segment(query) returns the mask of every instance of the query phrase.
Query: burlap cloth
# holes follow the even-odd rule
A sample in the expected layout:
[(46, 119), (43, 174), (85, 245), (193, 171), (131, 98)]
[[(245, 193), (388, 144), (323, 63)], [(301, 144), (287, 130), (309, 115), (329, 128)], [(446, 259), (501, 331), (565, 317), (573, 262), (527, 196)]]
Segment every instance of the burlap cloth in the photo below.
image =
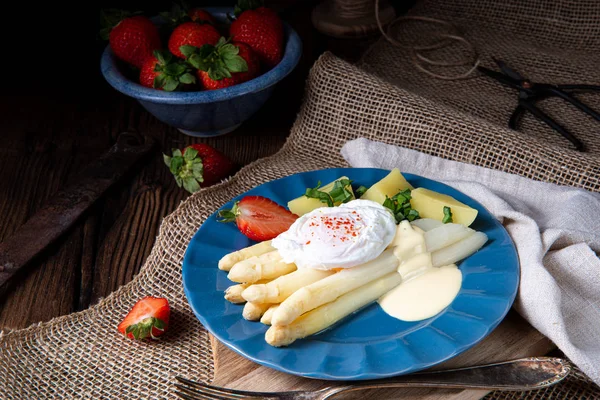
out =
[[(153, 250), (134, 280), (89, 309), (20, 330), (0, 330), (0, 399), (173, 398), (172, 385), (174, 376), (179, 375), (210, 382), (213, 375), (212, 356), (208, 335), (189, 308), (182, 289), (181, 266), (187, 244), (202, 222), (221, 205), (233, 197), (261, 183), (297, 172), (332, 167), (347, 166), (339, 151), (344, 142), (359, 136), (403, 146), (446, 158), (518, 174), (535, 179), (600, 191), (600, 156), (592, 153), (579, 154), (552, 135), (545, 136), (519, 133), (429, 100), (378, 78), (326, 52), (314, 65), (307, 82), (304, 101), (287, 143), (276, 155), (251, 163), (228, 181), (201, 191), (191, 196), (163, 221)], [(115, 327), (134, 302), (144, 295), (167, 296), (173, 308), (172, 325), (163, 340), (153, 343), (140, 343), (125, 339), (117, 333)], [(566, 382), (543, 391), (523, 393), (491, 393), (490, 398), (501, 399), (566, 398), (600, 398), (600, 390), (577, 371)], [(588, 144), (593, 145), (595, 128), (592, 124), (585, 137)], [(576, 44), (580, 39), (573, 33), (571, 41)], [(593, 73), (592, 67), (580, 74)], [(370, 56), (377, 56), (378, 45)], [(598, 31), (587, 28), (591, 35)]]

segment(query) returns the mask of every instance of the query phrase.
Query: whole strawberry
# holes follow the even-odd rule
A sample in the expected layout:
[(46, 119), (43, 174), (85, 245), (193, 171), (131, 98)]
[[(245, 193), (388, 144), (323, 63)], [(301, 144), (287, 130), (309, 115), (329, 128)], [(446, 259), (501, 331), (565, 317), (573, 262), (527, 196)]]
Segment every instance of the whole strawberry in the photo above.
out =
[(206, 144), (193, 144), (186, 147), (182, 150), (176, 149), (172, 151), (172, 156), (163, 155), (165, 163), (174, 176), (179, 187), (184, 187), (188, 192), (193, 193), (197, 191), (202, 187), (206, 187), (219, 182), (230, 175), (235, 170), (235, 165), (229, 158), (219, 151)]
[(173, 91), (180, 90), (196, 82), (196, 78), (192, 73), (190, 66), (179, 59), (175, 59), (169, 52), (163, 51), (155, 50), (152, 57), (149, 57), (144, 63), (140, 71), (140, 84), (147, 87), (167, 91)]
[(169, 38), (168, 47), (172, 54), (180, 58), (184, 59), (186, 58), (181, 51), (180, 48), (185, 45), (200, 47), (206, 44), (215, 45), (221, 36), (214, 26), (207, 24), (201, 24), (194, 22), (186, 22), (179, 25), (174, 29)]
[(245, 43), (250, 46), (257, 55), (260, 61), (267, 69), (271, 69), (281, 61), (283, 54), (283, 24), (280, 18), (272, 9), (262, 6), (262, 1), (252, 0), (239, 0), (235, 10), (236, 19), (231, 23), (230, 30), (230, 34), (233, 41)]
[(131, 14), (125, 11), (112, 9), (103, 12), (103, 15), (105, 27), (102, 32), (103, 38), (108, 38), (110, 47), (116, 57), (136, 67), (141, 68), (145, 60), (153, 55), (153, 51), (162, 47), (158, 29), (149, 18), (140, 15), (130, 16)]
[(226, 38), (221, 38), (215, 46), (206, 45), (199, 49), (194, 47), (185, 47), (181, 48), (188, 58), (188, 63), (197, 68), (197, 75), (201, 86), (206, 90), (214, 90), (229, 87), (249, 80), (259, 75), (260, 71), (260, 64), (258, 58), (248, 45), (241, 43), (227, 43)]

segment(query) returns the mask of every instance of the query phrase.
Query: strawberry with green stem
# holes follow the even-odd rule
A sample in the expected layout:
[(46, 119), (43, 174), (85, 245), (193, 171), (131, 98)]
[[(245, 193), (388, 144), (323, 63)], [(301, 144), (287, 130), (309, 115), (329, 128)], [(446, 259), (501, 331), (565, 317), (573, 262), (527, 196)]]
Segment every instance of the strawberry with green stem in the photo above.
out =
[(181, 60), (174, 58), (173, 55), (166, 51), (155, 50), (152, 57), (148, 58), (144, 63), (140, 71), (140, 83), (144, 86), (166, 91), (173, 91), (180, 90), (189, 85), (196, 83), (196, 78), (190, 66)]
[(252, 240), (259, 241), (271, 240), (287, 230), (299, 216), (270, 199), (262, 196), (245, 196), (241, 200), (234, 202), (232, 209), (224, 209), (219, 211), (218, 215), (221, 219), (217, 221), (222, 223), (234, 222), (237, 226), (240, 232)]
[(226, 155), (206, 144), (201, 143), (189, 145), (182, 150), (174, 149), (171, 156), (163, 155), (164, 161), (167, 166), (175, 178), (177, 185), (192, 193), (196, 192), (202, 187), (209, 186), (219, 182), (230, 175), (235, 170), (236, 166)]
[(170, 307), (167, 298), (147, 296), (136, 302), (136, 303), (118, 326), (117, 330), (127, 337), (131, 339), (141, 340), (146, 339), (155, 339), (165, 333), (168, 327), (170, 315)]
[(249, 46), (242, 43), (230, 43), (222, 36), (215, 46), (205, 45), (200, 48), (192, 46), (182, 46), (181, 51), (186, 57), (189, 64), (198, 69), (197, 75), (203, 88), (207, 90), (212, 90), (229, 87), (252, 79), (259, 75), (260, 71), (259, 60)]
[(172, 54), (180, 58), (185, 59), (185, 55), (180, 50), (181, 46), (189, 45), (197, 47), (201, 47), (207, 44), (214, 45), (218, 42), (221, 35), (214, 26), (207, 24), (203, 24), (190, 21), (191, 22), (185, 22), (177, 26), (170, 35), (168, 42), (168, 47)]

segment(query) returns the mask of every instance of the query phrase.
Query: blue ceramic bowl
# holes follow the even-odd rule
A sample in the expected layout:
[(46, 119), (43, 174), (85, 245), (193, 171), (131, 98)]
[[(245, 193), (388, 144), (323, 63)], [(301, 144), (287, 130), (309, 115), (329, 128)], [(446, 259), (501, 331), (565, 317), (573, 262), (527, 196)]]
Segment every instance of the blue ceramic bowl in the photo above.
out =
[[(123, 65), (115, 56), (108, 45), (101, 58), (101, 72), (111, 86), (122, 93), (138, 100), (141, 105), (162, 122), (177, 128), (182, 132), (191, 136), (204, 137), (218, 136), (233, 131), (258, 110), (272, 94), (276, 84), (291, 72), (299, 61), (302, 51), (302, 43), (296, 32), (284, 21), (284, 38), (285, 48), (283, 57), (280, 63), (270, 70), (254, 79), (228, 88), (209, 91), (167, 92), (145, 87), (125, 76), (122, 72)], [(220, 22), (227, 22), (226, 13), (233, 14), (233, 9), (229, 7), (205, 8)]]

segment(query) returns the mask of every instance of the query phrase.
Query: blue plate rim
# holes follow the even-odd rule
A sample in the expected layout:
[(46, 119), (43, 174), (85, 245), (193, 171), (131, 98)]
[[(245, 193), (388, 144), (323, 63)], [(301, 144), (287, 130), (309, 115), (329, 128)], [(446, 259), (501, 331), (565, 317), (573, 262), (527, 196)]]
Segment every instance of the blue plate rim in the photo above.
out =
[[(227, 347), (242, 356), (258, 364), (286, 373), (306, 378), (335, 381), (367, 380), (388, 378), (428, 369), (455, 357), (473, 347), (490, 335), (506, 317), (513, 305), (517, 295), (520, 282), (521, 268), (516, 247), (512, 238), (501, 224), (486, 207), (468, 195), (442, 182), (416, 174), (401, 172), (409, 182), (414, 179), (422, 179), (434, 182), (451, 191), (457, 191), (491, 215), (496, 225), (503, 230), (512, 250), (516, 257), (516, 279), (515, 288), (510, 296), (507, 296), (508, 301), (505, 309), (496, 320), (488, 324), (485, 332), (477, 339), (458, 347), (449, 355), (434, 362), (427, 363), (419, 368), (405, 372), (396, 372), (379, 374), (375, 373), (362, 373), (350, 376), (341, 376), (321, 371), (313, 372), (303, 372), (293, 369), (283, 367), (277, 363), (266, 361), (245, 352), (236, 345), (227, 340), (217, 332), (213, 330), (205, 317), (197, 311), (190, 299), (191, 295), (184, 279), (182, 281), (185, 295), (190, 307), (205, 329)], [(236, 196), (215, 210), (207, 219), (215, 216), (220, 209), (228, 207), (251, 191), (258, 190), (295, 175), (309, 173), (337, 170), (349, 171), (354, 170), (373, 170), (385, 172), (390, 172), (390, 169), (376, 168), (328, 168), (309, 170), (281, 177), (256, 186)], [(200, 225), (188, 244), (182, 264), (182, 275), (186, 276), (183, 271), (188, 263), (186, 261), (188, 253), (189, 245), (199, 234), (201, 226)]]

